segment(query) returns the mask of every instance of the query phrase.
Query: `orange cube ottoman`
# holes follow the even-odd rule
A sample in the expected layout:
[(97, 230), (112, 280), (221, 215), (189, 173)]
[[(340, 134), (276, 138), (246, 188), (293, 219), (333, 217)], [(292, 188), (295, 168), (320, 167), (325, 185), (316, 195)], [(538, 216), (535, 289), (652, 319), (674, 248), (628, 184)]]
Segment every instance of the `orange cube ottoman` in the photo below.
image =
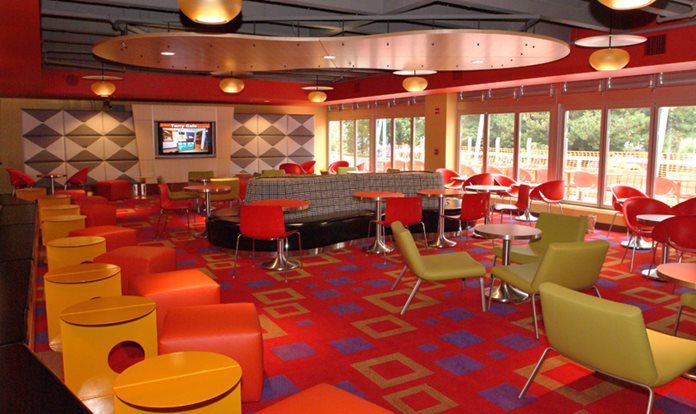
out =
[(116, 207), (109, 204), (79, 204), (81, 214), (87, 216), (85, 223), (86, 227), (112, 225), (116, 225)]
[(129, 294), (146, 297), (156, 303), (158, 332), (162, 326), (166, 315), (170, 309), (177, 307), (199, 305), (220, 304), (220, 285), (198, 269), (186, 269), (160, 273), (154, 273), (136, 276), (129, 281)]
[(176, 270), (176, 250), (172, 248), (153, 246), (127, 246), (114, 249), (96, 257), (94, 262), (115, 264), (121, 268), (122, 293), (129, 292), (129, 281), (137, 276), (163, 272), (167, 272)]
[(110, 225), (101, 225), (70, 231), (69, 236), (100, 236), (106, 238), (106, 249), (107, 251), (126, 246), (133, 246), (137, 245), (137, 230), (120, 226)]
[(293, 395), (283, 400), (257, 412), (257, 414), (293, 414), (299, 412), (317, 414), (393, 414), (395, 413), (334, 386), (325, 383), (321, 383)]
[(173, 308), (168, 311), (162, 328), (159, 332), (159, 354), (181, 351), (206, 351), (224, 354), (238, 362), (242, 368), (242, 402), (260, 401), (262, 395), (264, 374), (262, 333), (255, 305), (251, 303), (227, 303), (225, 304), (183, 307)]
[(71, 204), (76, 204), (77, 199), (78, 200), (83, 200), (87, 198), (87, 194), (85, 190), (79, 189), (71, 189), (67, 190), (56, 190), (53, 195), (62, 195), (60, 194), (69, 195), (71, 198)]
[(106, 198), (110, 201), (128, 199), (132, 197), (132, 191), (131, 186), (128, 180), (105, 180), (105, 181), (96, 181), (96, 189), (95, 193)]

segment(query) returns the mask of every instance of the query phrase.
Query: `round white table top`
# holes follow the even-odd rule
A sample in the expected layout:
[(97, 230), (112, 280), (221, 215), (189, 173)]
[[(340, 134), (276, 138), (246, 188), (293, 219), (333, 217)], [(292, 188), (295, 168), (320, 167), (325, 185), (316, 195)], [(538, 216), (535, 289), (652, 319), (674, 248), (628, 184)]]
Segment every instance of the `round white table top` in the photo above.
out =
[(479, 235), (484, 238), (489, 239), (516, 240), (535, 240), (540, 238), (542, 231), (536, 228), (517, 224), (482, 224), (484, 225), (479, 225), (474, 228), (474, 233)]
[(511, 188), (507, 186), (493, 185), (469, 185), (464, 188), (467, 190), (477, 192), (506, 192), (511, 190)]

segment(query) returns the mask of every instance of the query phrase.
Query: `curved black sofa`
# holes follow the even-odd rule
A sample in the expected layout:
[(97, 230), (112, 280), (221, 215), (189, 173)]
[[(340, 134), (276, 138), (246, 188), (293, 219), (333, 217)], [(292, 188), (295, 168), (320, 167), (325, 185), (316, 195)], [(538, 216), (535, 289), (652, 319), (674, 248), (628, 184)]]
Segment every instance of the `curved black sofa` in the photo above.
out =
[[(249, 180), (246, 194), (245, 203), (266, 199), (302, 199), (310, 202), (310, 208), (304, 211), (286, 214), (286, 226), (300, 230), (302, 238), (302, 246), (303, 250), (324, 248), (367, 237), (369, 223), (374, 217), (374, 201), (359, 201), (351, 195), (358, 191), (395, 191), (410, 195), (416, 195), (416, 190), (428, 188), (442, 188), (441, 175), (431, 172), (404, 172), (400, 173), (379, 173), (309, 176), (256, 177)], [(208, 238), (211, 244), (221, 247), (234, 249), (239, 230), (238, 208), (219, 209), (207, 222)], [(435, 233), (438, 219), (437, 200), (433, 198), (423, 198), (423, 219), (428, 233)], [(255, 249), (265, 251), (275, 251), (275, 242), (257, 241)], [(240, 242), (240, 250), (251, 250), (251, 241), (243, 237)], [(447, 221), (445, 231), (455, 231), (459, 228), (455, 222)], [(292, 251), (299, 249), (296, 237), (290, 237), (289, 247)], [(459, 211), (453, 208), (447, 214), (455, 214)]]

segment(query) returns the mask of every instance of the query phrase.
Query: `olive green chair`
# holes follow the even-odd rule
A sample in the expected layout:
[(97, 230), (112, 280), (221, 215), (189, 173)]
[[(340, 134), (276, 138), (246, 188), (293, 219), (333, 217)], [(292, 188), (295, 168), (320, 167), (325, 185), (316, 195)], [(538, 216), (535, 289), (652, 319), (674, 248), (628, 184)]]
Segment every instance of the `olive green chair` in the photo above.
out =
[(696, 292), (689, 292), (681, 295), (680, 304), (677, 315), (675, 323), (674, 330), (673, 334), (676, 336), (678, 331), (679, 324), (684, 307), (688, 307), (696, 310)]
[(651, 413), (654, 397), (653, 387), (658, 387), (668, 383), (696, 365), (696, 341), (689, 340), (646, 329), (640, 309), (635, 306), (613, 302), (574, 291), (552, 283), (544, 283), (540, 287), (542, 309), (549, 345), (544, 351), (517, 398), (522, 398), (532, 382), (548, 353), (552, 350), (590, 369), (647, 389), (649, 396), (646, 413)]
[(284, 170), (276, 169), (267, 169), (261, 171), (261, 176), (264, 177), (268, 177), (281, 176), (285, 175), (285, 171)]
[[(169, 188), (169, 198), (172, 200), (185, 200), (189, 199), (193, 200), (198, 198), (196, 193), (185, 191), (173, 191)], [(162, 176), (157, 176), (157, 184), (167, 184), (165, 180)]]
[[(234, 204), (239, 204), (240, 198), (240, 185), (239, 178), (234, 177), (232, 178), (212, 178), (210, 182), (211, 185), (225, 185), (230, 187), (230, 191), (222, 193), (214, 193), (210, 194), (211, 202), (228, 202), (230, 208)], [(198, 194), (202, 201), (206, 200), (204, 194)]]
[[(530, 263), (539, 261), (546, 251), (551, 243), (562, 242), (579, 242), (584, 240), (587, 228), (587, 217), (572, 216), (546, 213), (540, 213), (536, 227), (542, 231), (541, 239), (525, 244), (512, 246), (510, 254), (510, 261), (513, 263)], [(495, 260), (503, 257), (501, 245), (494, 248)]]
[(210, 170), (208, 171), (189, 171), (188, 173), (188, 177), (189, 185), (202, 185), (202, 182), (197, 181), (193, 181), (193, 179), (199, 178), (214, 177), (215, 175), (214, 171)]
[(462, 279), (462, 284), (466, 278), (478, 277), (480, 282), (481, 309), (485, 312), (484, 286), (484, 278), (486, 274), (486, 270), (484, 266), (476, 261), (465, 252), (459, 252), (421, 256), (417, 246), (410, 231), (404, 227), (400, 221), (396, 221), (391, 224), (392, 235), (406, 265), (390, 289), (393, 290), (397, 285), (408, 268), (417, 276), (417, 281), (401, 311), (401, 316), (405, 313), (412, 300), (415, 296), (423, 280), (432, 281), (439, 281), (453, 279)]
[[(531, 299), (535, 337), (539, 339), (536, 305), (536, 297), (539, 291), (539, 286), (545, 282), (553, 282), (574, 290), (580, 290), (592, 288), (600, 295), (595, 283), (601, 271), (609, 245), (606, 240), (596, 240), (587, 242), (551, 243), (540, 261), (523, 264), (515, 264), (507, 266), (494, 266), (491, 271), (491, 289), (497, 279), (498, 279), (530, 295)], [(491, 302), (491, 296), (489, 296), (488, 306), (490, 310)]]
[(337, 167), (336, 170), (337, 174), (346, 174), (349, 172), (354, 171), (358, 171), (356, 167)]

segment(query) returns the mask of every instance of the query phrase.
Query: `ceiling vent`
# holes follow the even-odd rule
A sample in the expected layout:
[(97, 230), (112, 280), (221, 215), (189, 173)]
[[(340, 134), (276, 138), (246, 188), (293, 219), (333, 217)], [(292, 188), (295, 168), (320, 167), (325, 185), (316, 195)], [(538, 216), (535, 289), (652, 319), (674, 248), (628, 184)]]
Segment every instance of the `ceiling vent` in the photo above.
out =
[(647, 37), (647, 40), (645, 44), (645, 55), (649, 56), (653, 55), (657, 55), (666, 53), (666, 35), (658, 35), (654, 36)]

